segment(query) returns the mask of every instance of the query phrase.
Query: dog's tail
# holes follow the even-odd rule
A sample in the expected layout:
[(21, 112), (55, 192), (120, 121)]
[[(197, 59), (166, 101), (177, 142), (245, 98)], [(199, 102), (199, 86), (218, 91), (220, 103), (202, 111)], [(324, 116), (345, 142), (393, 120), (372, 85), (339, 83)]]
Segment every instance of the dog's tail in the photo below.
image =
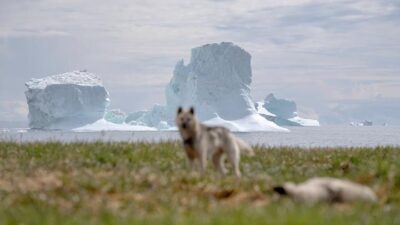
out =
[(254, 151), (251, 146), (239, 138), (238, 139), (236, 136), (235, 141), (240, 150), (244, 152), (245, 153), (250, 156), (254, 156), (255, 155)]

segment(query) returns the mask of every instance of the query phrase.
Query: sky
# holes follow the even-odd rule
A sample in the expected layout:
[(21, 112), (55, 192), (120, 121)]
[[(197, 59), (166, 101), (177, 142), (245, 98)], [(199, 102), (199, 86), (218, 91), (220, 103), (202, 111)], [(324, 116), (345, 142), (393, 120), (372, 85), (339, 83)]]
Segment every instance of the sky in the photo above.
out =
[(211, 0), (174, 0), (156, 1), (116, 0), (112, 1), (102, 0), (83, 1), (75, 0), (22, 0), (16, 1), (0, 0), (0, 122), (27, 121), (28, 110), (24, 94), (25, 88), (24, 83), (30, 79), (77, 70), (85, 69), (100, 76), (111, 97), (111, 108), (118, 108), (127, 112), (148, 109), (156, 103), (165, 103), (164, 89), (171, 77), (176, 62), (183, 58), (187, 64), (190, 57), (190, 49), (207, 43), (232, 42), (248, 51), (252, 56), (253, 81), (251, 87), (251, 94), (254, 101), (261, 101), (272, 91), (277, 97), (291, 99), (297, 102), (299, 114), (305, 117), (319, 119), (322, 124), (348, 123), (352, 121), (372, 120), (378, 123), (400, 124), (400, 0), (394, 0)]

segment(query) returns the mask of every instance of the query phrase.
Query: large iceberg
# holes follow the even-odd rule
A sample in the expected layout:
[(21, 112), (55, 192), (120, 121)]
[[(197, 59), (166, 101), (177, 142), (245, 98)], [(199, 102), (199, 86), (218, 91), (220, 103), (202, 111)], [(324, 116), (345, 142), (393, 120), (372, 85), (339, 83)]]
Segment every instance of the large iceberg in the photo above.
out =
[(183, 60), (179, 61), (175, 67), (174, 74), (166, 90), (167, 104), (168, 108), (175, 111), (178, 106), (195, 106), (198, 117), (202, 120), (212, 119), (216, 115), (227, 120), (235, 120), (251, 114), (257, 113), (250, 97), (250, 87), (252, 75), (251, 66), (251, 58), (250, 54), (241, 48), (230, 43), (224, 42), (220, 44), (209, 44), (192, 49), (190, 63), (185, 66)]
[(303, 118), (298, 116), (296, 103), (294, 101), (285, 99), (278, 99), (272, 93), (267, 96), (263, 102), (257, 102), (255, 105), (257, 109), (258, 113), (268, 120), (272, 121), (281, 126), (318, 126), (320, 125), (318, 120), (308, 119)]
[(137, 131), (138, 130), (157, 130), (147, 126), (126, 124), (125, 120), (127, 116), (122, 110), (112, 110), (106, 111), (110, 101), (109, 94), (103, 85), (99, 77), (91, 73), (84, 71), (74, 71), (46, 77), (39, 79), (32, 79), (25, 84), (28, 89), (25, 93), (29, 109), (29, 127), (36, 129), (52, 129), (71, 130), (81, 132), (91, 131), (112, 130)]
[(29, 110), (29, 125), (31, 128), (46, 129), (65, 129), (77, 127), (94, 122), (103, 118), (106, 108), (109, 103), (109, 95), (107, 91), (103, 86), (101, 80), (94, 74), (83, 71), (74, 71), (67, 73), (45, 77), (40, 79), (32, 79), (25, 84), (28, 89), (25, 93)]
[[(38, 79), (32, 79), (25, 84), (28, 89), (25, 93), (29, 108), (29, 124), (31, 128), (42, 129), (70, 129), (76, 131), (118, 130), (175, 130), (175, 121), (176, 111), (179, 106), (187, 107), (194, 106), (198, 117), (205, 123), (211, 125), (223, 125), (234, 131), (286, 131), (288, 130), (277, 125), (280, 121), (275, 118), (282, 118), (295, 124), (311, 123), (297, 116), (295, 104), (282, 102), (274, 103), (264, 101), (262, 107), (253, 103), (250, 94), (250, 85), (252, 80), (251, 57), (249, 53), (232, 43), (223, 42), (219, 44), (208, 44), (192, 49), (190, 62), (186, 65), (181, 59), (176, 65), (171, 79), (165, 90), (166, 100), (166, 105), (155, 105), (150, 109), (127, 114), (120, 110), (107, 110), (110, 101), (108, 93), (101, 81), (96, 75), (83, 71), (75, 71)], [(267, 108), (263, 106), (272, 106), (277, 104), (276, 110), (272, 108)], [(271, 118), (265, 115), (270, 114)]]
[(128, 115), (126, 122), (154, 127), (158, 127), (162, 125), (166, 127), (175, 125), (174, 121), (176, 110), (180, 106), (187, 107), (194, 106), (198, 117), (203, 121), (209, 124), (218, 125), (224, 125), (235, 131), (287, 131), (285, 129), (259, 115), (250, 96), (250, 85), (252, 80), (251, 61), (251, 55), (243, 49), (231, 43), (225, 42), (218, 44), (209, 44), (198, 47), (191, 50), (191, 58), (189, 64), (185, 65), (183, 60), (178, 61), (175, 67), (172, 78), (166, 88), (166, 106), (157, 105), (150, 110), (138, 112)]

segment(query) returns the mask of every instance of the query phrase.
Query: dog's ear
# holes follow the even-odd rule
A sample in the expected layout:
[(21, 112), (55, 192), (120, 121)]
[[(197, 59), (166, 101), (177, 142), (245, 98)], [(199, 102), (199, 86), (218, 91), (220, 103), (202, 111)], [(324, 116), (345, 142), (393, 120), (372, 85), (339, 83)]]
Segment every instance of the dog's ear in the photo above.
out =
[(177, 110), (177, 111), (178, 116), (181, 112), (182, 113), (183, 110), (181, 106), (179, 106)]
[(190, 107), (189, 111), (193, 116), (194, 114), (194, 107)]
[(287, 195), (287, 193), (284, 187), (282, 186), (276, 186), (273, 188), (274, 192), (275, 192), (281, 195)]

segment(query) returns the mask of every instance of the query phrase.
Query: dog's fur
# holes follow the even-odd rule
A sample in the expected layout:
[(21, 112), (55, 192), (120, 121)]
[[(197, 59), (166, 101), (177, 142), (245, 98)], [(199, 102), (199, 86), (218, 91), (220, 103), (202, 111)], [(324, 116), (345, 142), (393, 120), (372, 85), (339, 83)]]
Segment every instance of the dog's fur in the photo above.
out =
[(211, 158), (215, 168), (224, 176), (227, 172), (224, 163), (224, 159), (223, 155), (225, 154), (232, 166), (235, 175), (239, 178), (241, 174), (239, 167), (240, 157), (240, 149), (251, 155), (255, 154), (250, 146), (240, 139), (236, 137), (226, 128), (217, 126), (213, 127), (204, 125), (199, 122), (195, 115), (193, 107), (188, 110), (185, 110), (179, 107), (177, 112), (176, 123), (183, 141), (185, 151), (191, 168), (194, 169), (197, 163), (199, 163), (201, 172), (205, 172), (208, 157)]
[(285, 195), (299, 202), (308, 203), (328, 202), (329, 203), (349, 203), (359, 201), (372, 202), (376, 202), (377, 198), (375, 194), (369, 187), (365, 186), (346, 180), (328, 177), (316, 177), (299, 184), (296, 184), (289, 182), (281, 186), (274, 187), (274, 191), (281, 195)]

